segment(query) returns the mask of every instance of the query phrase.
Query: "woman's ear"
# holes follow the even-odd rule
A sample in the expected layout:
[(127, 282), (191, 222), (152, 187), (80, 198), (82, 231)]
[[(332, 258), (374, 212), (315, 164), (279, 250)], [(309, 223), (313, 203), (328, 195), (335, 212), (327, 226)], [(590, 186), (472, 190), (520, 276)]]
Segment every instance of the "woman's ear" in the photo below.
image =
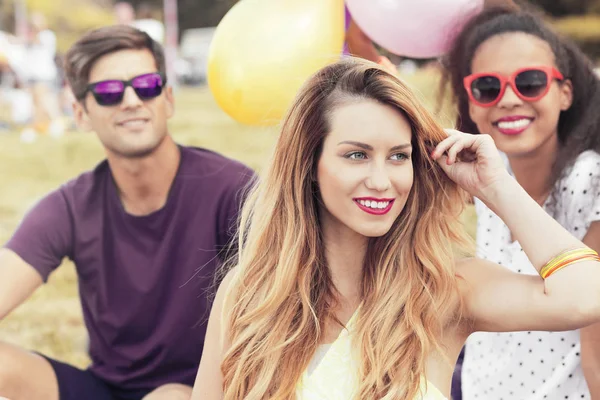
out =
[(570, 79), (566, 79), (561, 83), (560, 88), (560, 103), (561, 111), (566, 111), (571, 107), (573, 100), (573, 85)]

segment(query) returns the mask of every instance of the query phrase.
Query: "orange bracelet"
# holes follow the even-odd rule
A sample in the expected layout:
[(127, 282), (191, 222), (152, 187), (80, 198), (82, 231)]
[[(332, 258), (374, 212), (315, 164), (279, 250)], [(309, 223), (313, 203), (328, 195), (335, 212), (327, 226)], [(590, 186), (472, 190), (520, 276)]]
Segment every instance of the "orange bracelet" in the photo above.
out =
[(600, 257), (596, 256), (592, 256), (586, 255), (584, 256), (583, 256), (564, 261), (564, 262), (557, 265), (553, 268), (547, 271), (547, 272), (543, 278), (545, 279), (547, 278), (557, 271), (569, 265), (582, 261), (591, 260), (600, 261)]
[(590, 260), (600, 261), (600, 258), (597, 252), (589, 248), (580, 248), (578, 249), (568, 250), (558, 255), (551, 260), (540, 270), (540, 274), (543, 279), (546, 279), (557, 271), (567, 266), (581, 261)]
[(546, 263), (546, 264), (540, 271), (540, 275), (545, 276), (549, 270), (554, 268), (557, 265), (561, 263), (574, 257), (577, 257), (583, 255), (592, 255), (596, 254), (594, 251), (586, 247), (587, 248), (580, 248), (568, 250), (562, 252)]

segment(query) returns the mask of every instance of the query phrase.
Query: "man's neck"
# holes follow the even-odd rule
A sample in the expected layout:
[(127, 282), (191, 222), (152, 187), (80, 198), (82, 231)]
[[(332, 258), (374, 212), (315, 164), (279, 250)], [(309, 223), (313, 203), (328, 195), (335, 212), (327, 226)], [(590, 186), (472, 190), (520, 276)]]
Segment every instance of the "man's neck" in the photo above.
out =
[(551, 174), (558, 150), (558, 139), (555, 137), (546, 142), (533, 152), (522, 156), (513, 156), (509, 157), (510, 166), (516, 179), (532, 198), (540, 204), (543, 204), (553, 188), (549, 184), (549, 178)]
[(107, 158), (123, 207), (128, 214), (139, 216), (147, 215), (160, 209), (166, 204), (169, 192), (180, 164), (181, 155), (178, 147), (169, 135), (163, 141), (152, 153), (140, 158), (126, 158), (109, 153)]

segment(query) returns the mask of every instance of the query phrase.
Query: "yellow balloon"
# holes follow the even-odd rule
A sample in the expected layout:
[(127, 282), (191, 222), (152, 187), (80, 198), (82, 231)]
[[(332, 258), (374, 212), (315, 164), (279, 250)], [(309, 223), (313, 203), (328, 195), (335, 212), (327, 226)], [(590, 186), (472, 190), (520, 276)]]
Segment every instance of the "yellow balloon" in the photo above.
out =
[(279, 122), (297, 92), (306, 79), (319, 69), (339, 59), (344, 40), (344, 0), (240, 0), (225, 16), (217, 27), (209, 52), (208, 63), (208, 84), (219, 106), (228, 114), (241, 123), (252, 125), (267, 125)]

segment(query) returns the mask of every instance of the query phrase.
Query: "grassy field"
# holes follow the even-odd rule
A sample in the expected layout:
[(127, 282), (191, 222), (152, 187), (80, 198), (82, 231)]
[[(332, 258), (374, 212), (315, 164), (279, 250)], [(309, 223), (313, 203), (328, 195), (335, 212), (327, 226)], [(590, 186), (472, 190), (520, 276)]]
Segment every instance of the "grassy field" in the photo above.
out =
[[(91, 168), (103, 158), (103, 149), (93, 134), (73, 133), (58, 139), (43, 137), (31, 144), (21, 143), (16, 133), (0, 136), (0, 241), (5, 244), (25, 213), (41, 196), (82, 172)], [(77, 294), (77, 283), (72, 264), (65, 262), (51, 277), (48, 283), (41, 288), (26, 302), (0, 323), (0, 339), (38, 351), (81, 367), (87, 366), (88, 360), (86, 353), (86, 333), (82, 323), (80, 306)], [(276, 128), (256, 128), (239, 125), (220, 110), (214, 102), (207, 88), (195, 89), (182, 89), (177, 92), (177, 112), (170, 124), (170, 130), (179, 143), (209, 148), (233, 158), (238, 159), (259, 171), (269, 154), (277, 133)], [(417, 90), (424, 101), (432, 108), (436, 88), (435, 75), (421, 73), (407, 79)], [(451, 126), (449, 114), (438, 117), (445, 126)]]

